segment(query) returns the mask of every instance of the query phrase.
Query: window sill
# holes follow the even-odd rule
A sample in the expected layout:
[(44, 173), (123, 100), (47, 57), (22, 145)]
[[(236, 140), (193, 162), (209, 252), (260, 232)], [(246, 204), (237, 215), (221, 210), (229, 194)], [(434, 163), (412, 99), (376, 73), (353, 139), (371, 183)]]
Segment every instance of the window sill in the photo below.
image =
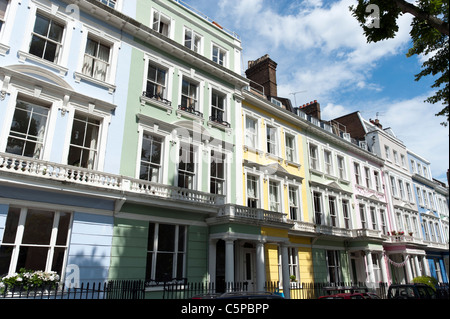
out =
[(286, 164), (289, 166), (293, 166), (299, 169), (301, 168), (301, 164), (299, 163), (288, 160), (285, 160)]
[(0, 43), (0, 55), (5, 56), (6, 54), (10, 49), (10, 47), (8, 45)]
[(172, 113), (173, 109), (171, 105), (172, 104), (165, 103), (161, 101), (159, 101), (153, 98), (151, 98), (144, 96), (140, 96), (140, 101), (141, 105), (145, 105), (146, 104), (159, 108), (166, 111), (168, 116), (169, 115)]
[(116, 86), (112, 84), (108, 83), (104, 81), (98, 80), (91, 77), (78, 72), (74, 72), (75, 77), (75, 81), (78, 83), (82, 80), (87, 81), (85, 82), (90, 82), (94, 84), (108, 89), (108, 92), (112, 94), (116, 89)]
[(212, 120), (208, 120), (207, 125), (208, 123), (208, 127), (214, 127), (225, 131), (230, 135), (232, 130), (230, 126), (228, 125), (223, 124), (219, 122)]
[(200, 115), (195, 114), (191, 112), (185, 111), (179, 108), (176, 112), (176, 113), (179, 119), (182, 116), (190, 119), (198, 121), (202, 124), (203, 124), (204, 120), (202, 116)]
[(68, 70), (68, 69), (64, 67), (53, 62), (51, 62), (33, 55), (26, 52), (20, 51), (18, 51), (19, 60), (20, 62), (24, 62), (27, 60), (33, 61), (34, 62), (39, 63), (54, 70), (58, 71), (61, 76), (65, 76), (67, 74)]

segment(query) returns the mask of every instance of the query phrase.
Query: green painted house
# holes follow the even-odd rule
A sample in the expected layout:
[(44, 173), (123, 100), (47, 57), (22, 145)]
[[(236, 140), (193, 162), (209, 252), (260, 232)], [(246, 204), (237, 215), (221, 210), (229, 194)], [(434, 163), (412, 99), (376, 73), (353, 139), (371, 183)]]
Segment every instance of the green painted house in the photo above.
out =
[(130, 178), (129, 185), (134, 192), (124, 197), (116, 209), (110, 273), (110, 279), (146, 279), (147, 291), (162, 292), (161, 282), (186, 279), (196, 282), (209, 280), (208, 261), (210, 229), (206, 219), (216, 216), (221, 205), (236, 202), (236, 137), (234, 130), (240, 115), (241, 89), (247, 81), (237, 73), (240, 69), (241, 44), (238, 36), (225, 30), (217, 23), (198, 15), (181, 3), (173, 1), (137, 1), (136, 14), (137, 26), (131, 54), (130, 76), (125, 119), (120, 174)]

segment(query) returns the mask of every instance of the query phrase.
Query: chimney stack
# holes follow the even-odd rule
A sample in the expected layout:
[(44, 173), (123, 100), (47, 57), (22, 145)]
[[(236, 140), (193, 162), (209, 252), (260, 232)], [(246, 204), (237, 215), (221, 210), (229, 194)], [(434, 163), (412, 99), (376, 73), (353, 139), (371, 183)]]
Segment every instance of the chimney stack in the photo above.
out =
[[(270, 59), (269, 55), (267, 54), (262, 57), (256, 60), (248, 62), (248, 68), (245, 72), (248, 79), (255, 82), (260, 85), (264, 88), (264, 93), (270, 100), (270, 97), (277, 97), (277, 88), (276, 71), (277, 63)], [(256, 85), (255, 88), (261, 90)]]
[(318, 100), (314, 100), (299, 107), (303, 113), (304, 112), (306, 114), (318, 119), (321, 120), (321, 115), (320, 104), (316, 101)]

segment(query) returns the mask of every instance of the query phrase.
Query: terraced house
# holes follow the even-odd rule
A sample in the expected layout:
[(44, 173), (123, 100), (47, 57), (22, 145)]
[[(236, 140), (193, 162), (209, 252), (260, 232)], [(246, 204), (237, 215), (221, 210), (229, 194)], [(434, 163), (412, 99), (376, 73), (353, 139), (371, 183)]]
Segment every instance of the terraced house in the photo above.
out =
[(267, 55), (241, 66), (242, 45), (239, 36), (180, 0), (99, 1), (95, 0), (0, 0), (0, 276), (13, 274), (21, 269), (56, 271), (64, 282), (71, 285), (112, 280), (138, 280), (144, 282), (146, 298), (162, 298), (165, 283), (213, 283), (217, 292), (229, 289), (228, 283), (239, 283), (245, 290), (264, 290), (270, 281), (289, 298), (307, 298), (312, 295), (301, 294), (303, 284), (338, 284), (344, 282), (361, 282), (375, 288), (379, 282), (408, 282), (420, 274), (432, 275), (442, 282), (448, 282), (448, 186), (430, 177), (429, 162), (406, 147), (390, 129), (383, 129), (378, 122), (364, 119), (357, 112), (324, 122), (317, 100), (298, 107), (277, 93), (276, 63)]

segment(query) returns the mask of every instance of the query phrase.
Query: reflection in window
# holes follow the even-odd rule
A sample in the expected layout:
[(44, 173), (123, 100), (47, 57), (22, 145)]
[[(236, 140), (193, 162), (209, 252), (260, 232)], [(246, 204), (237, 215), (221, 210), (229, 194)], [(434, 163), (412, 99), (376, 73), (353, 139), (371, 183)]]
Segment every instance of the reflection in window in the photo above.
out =
[(35, 24), (33, 31), (32, 36), (29, 53), (49, 61), (57, 63), (60, 53), (62, 45), (62, 39), (64, 28), (62, 24), (40, 14), (37, 14)]
[(14, 154), (38, 159), (41, 158), (44, 145), (44, 141), (49, 110), (49, 108), (21, 100), (17, 100), (16, 108), (15, 110), (7, 143), (6, 152)]
[(161, 161), (162, 151), (162, 138), (148, 134), (144, 134), (143, 136), (141, 154), (140, 174), (139, 177), (140, 179), (155, 182), (159, 182), (160, 180)]
[(100, 127), (100, 121), (81, 114), (75, 114), (72, 130), (68, 161), (69, 165), (92, 169), (95, 168), (97, 159), (99, 131)]
[[(8, 212), (2, 244), (0, 248), (0, 274), (6, 274), (10, 272), (17, 272), (22, 268), (29, 270), (56, 271), (60, 276), (67, 250), (68, 238), (71, 220), (71, 214), (69, 213), (11, 207)], [(19, 252), (13, 255), (13, 251)], [(19, 228), (24, 230), (19, 232)]]

